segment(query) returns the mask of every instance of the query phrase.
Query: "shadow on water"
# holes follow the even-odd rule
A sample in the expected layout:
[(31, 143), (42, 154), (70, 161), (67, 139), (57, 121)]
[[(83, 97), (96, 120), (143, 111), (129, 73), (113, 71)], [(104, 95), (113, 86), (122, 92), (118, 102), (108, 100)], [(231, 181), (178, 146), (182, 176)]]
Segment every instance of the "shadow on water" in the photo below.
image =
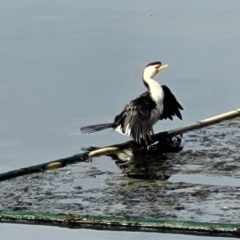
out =
[[(239, 205), (240, 187), (240, 171), (239, 150), (240, 146), (239, 121), (235, 119), (208, 128), (203, 130), (199, 130), (184, 136), (184, 149), (179, 137), (167, 143), (164, 153), (158, 145), (153, 146), (146, 152), (134, 152), (129, 148), (125, 148), (120, 151), (96, 158), (90, 159), (61, 168), (23, 176), (0, 183), (0, 193), (2, 197), (0, 204), (0, 209), (23, 210), (28, 210), (48, 212), (99, 215), (158, 217), (168, 219), (227, 222), (238, 222), (240, 211)], [(115, 161), (109, 161), (110, 157)], [(93, 150), (97, 148), (89, 148)]]

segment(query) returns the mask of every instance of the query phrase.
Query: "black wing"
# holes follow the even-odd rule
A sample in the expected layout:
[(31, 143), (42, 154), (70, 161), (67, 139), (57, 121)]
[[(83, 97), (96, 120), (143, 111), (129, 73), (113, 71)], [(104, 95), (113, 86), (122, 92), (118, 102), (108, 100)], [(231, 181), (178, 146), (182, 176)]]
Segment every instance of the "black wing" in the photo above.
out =
[(155, 103), (151, 98), (148, 91), (139, 96), (137, 99), (131, 101), (127, 104), (123, 110), (119, 115), (115, 117), (114, 124), (114, 125), (116, 129), (119, 125), (121, 128), (123, 133), (127, 134), (128, 129), (130, 129), (130, 136), (136, 141), (140, 143), (141, 143), (142, 140), (147, 141), (151, 140), (151, 135), (153, 135), (154, 134), (152, 125), (150, 121), (150, 113), (152, 109), (156, 107)]
[(83, 133), (89, 134), (92, 133), (106, 129), (110, 128), (114, 125), (111, 123), (104, 123), (106, 124), (101, 124), (93, 125), (85, 126), (80, 128), (80, 131)]
[(162, 87), (164, 93), (163, 108), (163, 112), (160, 117), (161, 121), (162, 119), (166, 119), (168, 118), (172, 120), (175, 115), (180, 119), (182, 119), (182, 117), (180, 111), (181, 110), (183, 110), (183, 108), (172, 93), (170, 89), (166, 86), (164, 85), (160, 86)]

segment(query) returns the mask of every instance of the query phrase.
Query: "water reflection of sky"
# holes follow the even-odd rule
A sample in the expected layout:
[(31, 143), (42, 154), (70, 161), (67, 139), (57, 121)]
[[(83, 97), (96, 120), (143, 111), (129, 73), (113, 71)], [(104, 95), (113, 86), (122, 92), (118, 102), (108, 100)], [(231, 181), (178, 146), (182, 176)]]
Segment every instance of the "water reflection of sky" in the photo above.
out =
[(158, 74), (157, 79), (171, 88), (185, 108), (184, 121), (164, 122), (156, 126), (156, 131), (181, 125), (239, 107), (238, 81), (239, 71), (239, 57), (238, 50), (240, 46), (238, 22), (239, 18), (237, 1), (226, 4), (224, 1), (199, 2), (183, 1), (179, 2), (169, 1), (159, 1), (148, 3), (141, 1), (125, 4), (108, 1), (99, 3), (86, 1), (77, 2), (53, 1), (34, 3), (27, 0), (23, 2), (14, 1), (1, 3), (1, 34), (0, 39), (1, 47), (1, 90), (0, 99), (2, 104), (1, 111), (1, 136), (0, 145), (2, 170), (34, 164), (51, 159), (70, 155), (80, 151), (80, 147), (93, 144), (103, 145), (127, 139), (117, 134), (108, 132), (86, 137), (79, 134), (79, 127), (86, 124), (110, 121), (122, 108), (124, 104), (145, 90), (141, 82), (141, 72), (144, 65), (153, 60), (163, 60), (169, 62), (169, 68)]
[[(44, 235), (49, 238), (49, 236), (57, 238), (59, 240), (71, 239), (75, 240), (79, 239), (79, 235), (84, 239), (95, 240), (97, 235), (97, 240), (115, 239), (119, 240), (120, 239), (128, 240), (135, 239), (143, 239), (147, 238), (151, 240), (159, 239), (160, 238), (166, 240), (202, 240), (203, 236), (198, 236), (175, 234), (158, 233), (140, 232), (127, 232), (121, 231), (117, 232), (115, 231), (111, 232), (107, 231), (97, 231), (81, 229), (82, 230), (76, 229), (71, 229), (71, 230), (63, 228), (45, 227), (34, 226), (24, 225), (15, 225), (5, 224), (5, 228), (3, 228), (1, 232), (5, 237), (5, 235), (9, 237), (9, 239), (15, 239), (16, 233), (13, 231), (6, 231), (10, 228), (18, 231), (18, 237), (21, 239), (25, 239), (26, 235), (37, 240), (42, 240)], [(211, 239), (220, 240), (231, 239), (226, 237), (215, 237), (213, 238), (203, 237), (208, 240)]]

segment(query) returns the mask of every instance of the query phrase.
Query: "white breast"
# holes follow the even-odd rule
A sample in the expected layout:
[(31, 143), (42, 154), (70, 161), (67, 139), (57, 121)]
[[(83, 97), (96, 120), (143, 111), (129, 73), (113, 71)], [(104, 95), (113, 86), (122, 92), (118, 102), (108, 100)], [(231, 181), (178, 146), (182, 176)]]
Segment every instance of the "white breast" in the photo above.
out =
[(161, 86), (155, 80), (151, 79), (150, 78), (147, 82), (149, 86), (150, 93), (152, 98), (156, 103), (157, 104), (156, 108), (152, 110), (151, 115), (151, 120), (152, 124), (155, 124), (159, 119), (163, 111), (164, 106), (163, 105), (164, 93)]

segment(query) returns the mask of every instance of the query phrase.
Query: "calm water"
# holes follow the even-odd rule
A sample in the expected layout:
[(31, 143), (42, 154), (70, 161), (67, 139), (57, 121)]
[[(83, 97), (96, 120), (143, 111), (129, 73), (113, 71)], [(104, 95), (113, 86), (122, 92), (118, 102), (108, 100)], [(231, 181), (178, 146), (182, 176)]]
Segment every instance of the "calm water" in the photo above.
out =
[(168, 62), (170, 66), (155, 78), (170, 87), (184, 107), (183, 121), (163, 122), (156, 125), (155, 132), (182, 125), (239, 107), (240, 98), (239, 91), (240, 33), (239, 22), (240, 1), (197, 1), (144, 1), (116, 2), (108, 0), (99, 2), (91, 1), (29, 1), (5, 0), (0, 3), (0, 26), (1, 30), (0, 41), (1, 48), (0, 61), (1, 65), (0, 90), (1, 112), (0, 133), (0, 171), (2, 172), (80, 153), (82, 146), (96, 145), (100, 146), (124, 141), (129, 139), (109, 131), (87, 136), (80, 134), (79, 127), (84, 125), (111, 121), (127, 101), (137, 96), (145, 90), (141, 82), (141, 71), (146, 64), (152, 61), (159, 60)]
[[(139, 239), (145, 239), (147, 238), (153, 240), (161, 239), (168, 240), (196, 240), (207, 239), (205, 240), (211, 239), (206, 237), (204, 238), (200, 236), (183, 235), (171, 234), (147, 233), (125, 232), (121, 232), (123, 231), (117, 232), (99, 231), (81, 230), (77, 229), (77, 230), (72, 229), (72, 230), (60, 228), (32, 226), (26, 225), (27, 226), (22, 225), (18, 225), (2, 224), (0, 228), (1, 229), (1, 235), (9, 237), (7, 239), (16, 239), (16, 231), (18, 235), (18, 239), (26, 239), (27, 235), (30, 239), (41, 240), (45, 238), (50, 239), (56, 239), (60, 240), (71, 239), (75, 240), (82, 239), (96, 240), (96, 239), (100, 240), (111, 239), (121, 240), (122, 239), (126, 240)], [(217, 240), (231, 239), (233, 238), (219, 237), (211, 238), (212, 239)], [(12, 231), (7, 231), (9, 227)], [(1, 228), (1, 227), (5, 226), (5, 228)]]

